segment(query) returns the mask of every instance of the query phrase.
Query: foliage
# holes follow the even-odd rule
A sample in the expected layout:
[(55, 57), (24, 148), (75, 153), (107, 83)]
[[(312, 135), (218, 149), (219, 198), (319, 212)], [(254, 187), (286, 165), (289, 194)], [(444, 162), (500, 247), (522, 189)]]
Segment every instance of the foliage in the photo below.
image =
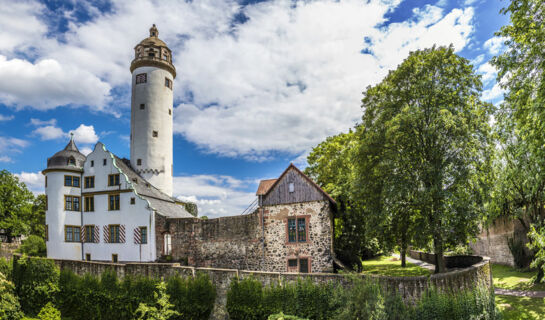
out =
[(4, 275), (6, 279), (11, 280), (12, 272), (13, 265), (11, 260), (7, 260), (6, 258), (2, 257), (0, 257), (0, 273)]
[(25, 254), (29, 256), (35, 256), (46, 257), (46, 245), (44, 240), (41, 236), (31, 235), (29, 237), (22, 241), (20, 248), (18, 250), (19, 253)]
[(343, 296), (345, 302), (339, 311), (339, 314), (334, 318), (338, 320), (365, 319), (376, 320), (388, 319), (385, 304), (384, 294), (379, 284), (364, 280), (360, 277), (352, 277), (352, 288), (346, 292)]
[(38, 319), (43, 320), (61, 320), (61, 312), (55, 308), (53, 304), (49, 301), (41, 310), (38, 315)]
[(428, 269), (415, 265), (411, 263), (407, 263), (405, 267), (401, 267), (398, 261), (394, 260), (392, 256), (382, 256), (362, 261), (362, 274), (374, 274), (392, 276), (415, 276), (428, 275), (431, 273)]
[(287, 315), (285, 315), (281, 312), (276, 314), (271, 315), (266, 319), (269, 320), (309, 320), (295, 316)]
[[(531, 224), (538, 223), (545, 218), (545, 150), (544, 146), (545, 136), (545, 109), (543, 105), (545, 101), (545, 61), (543, 53), (545, 49), (545, 19), (542, 13), (545, 9), (544, 1), (528, 0), (512, 0), (506, 8), (502, 9), (502, 13), (509, 15), (510, 23), (502, 27), (496, 35), (503, 38), (506, 51), (492, 59), (492, 63), (498, 70), (498, 80), (505, 92), (504, 101), (497, 115), (498, 129), (503, 160), (497, 163), (498, 180), (494, 195), (495, 200), (491, 209), (491, 216), (506, 215), (518, 219), (529, 233)], [(544, 276), (541, 265), (536, 279), (540, 281)]]
[(529, 263), (529, 259), (527, 253), (526, 255), (525, 247), (525, 243), (521, 240), (517, 238), (513, 237), (509, 237), (507, 240), (508, 246), (511, 253), (516, 266), (521, 269), (527, 267)]
[(28, 234), (30, 232), (30, 228), (27, 222), (29, 217), (32, 216), (32, 208), (34, 197), (32, 193), (27, 189), (25, 184), (19, 181), (17, 177), (6, 170), (2, 170), (0, 173), (0, 229), (5, 229), (8, 234), (8, 242), (12, 241), (14, 237), (24, 234)]
[(358, 135), (359, 144), (355, 160), (355, 190), (368, 211), (382, 241), (397, 241), (402, 251), (411, 243), (420, 245), (432, 240), (434, 251), (437, 255), (436, 272), (443, 272), (445, 268), (443, 259), (444, 249), (465, 242), (478, 232), (478, 223), (483, 215), (490, 178), (493, 145), (491, 139), (489, 123), (492, 107), (480, 100), (482, 85), (479, 76), (475, 74), (469, 61), (455, 54), (452, 46), (427, 49), (413, 52), (395, 70), (390, 72), (382, 82), (365, 90), (362, 105), (365, 109)]
[(216, 290), (208, 275), (199, 273), (195, 279), (190, 278), (172, 277), (167, 280), (167, 294), (171, 297), (170, 301), (180, 314), (172, 319), (176, 319), (194, 320), (199, 319), (208, 319), (213, 309), (216, 297)]
[(262, 286), (260, 282), (251, 278), (240, 280), (238, 278), (234, 278), (231, 282), (229, 290), (227, 293), (227, 301), (226, 308), (229, 314), (229, 317), (234, 320), (258, 320), (262, 319), (264, 315), (263, 306), (263, 297)]
[(0, 273), (0, 319), (11, 320), (17, 320), (22, 318), (23, 314), (20, 310), (20, 304), (18, 299), (14, 291), (14, 285), (6, 279), (6, 276), (2, 273)]
[(537, 283), (545, 282), (544, 277), (539, 278), (539, 274), (543, 275), (545, 271), (545, 225), (538, 228), (534, 225), (532, 225), (528, 236), (530, 240), (528, 244), (527, 244), (529, 248), (534, 250), (535, 254), (534, 259), (531, 264), (531, 267), (540, 269), (536, 278), (534, 282)]
[(52, 260), (44, 259), (40, 258), (23, 256), (19, 258), (14, 257), (13, 265), (12, 278), (15, 285), (15, 291), (21, 302), (21, 307), (25, 314), (36, 315), (48, 302), (52, 302), (59, 289), (59, 270)]
[(494, 286), (498, 288), (518, 290), (545, 291), (545, 283), (538, 284), (534, 284), (532, 280), (536, 275), (536, 272), (533, 270), (521, 270), (515, 269), (509, 266), (502, 265), (496, 264), (492, 264), (491, 268), (493, 279)]
[(467, 255), (471, 255), (473, 254), (473, 250), (469, 245), (465, 245), (459, 244), (447, 252), (444, 254), (448, 256)]
[(181, 315), (179, 313), (173, 310), (174, 305), (169, 302), (169, 296), (166, 292), (166, 283), (162, 281), (157, 284), (157, 290), (154, 294), (155, 302), (154, 304), (150, 306), (141, 302), (135, 313), (139, 320), (166, 320), (171, 319), (175, 316)]

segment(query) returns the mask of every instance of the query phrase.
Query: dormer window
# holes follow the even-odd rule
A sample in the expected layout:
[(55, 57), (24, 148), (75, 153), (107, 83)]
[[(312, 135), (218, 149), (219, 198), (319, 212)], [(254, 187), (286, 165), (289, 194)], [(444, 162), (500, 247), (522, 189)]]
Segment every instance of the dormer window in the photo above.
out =
[(75, 167), (76, 163), (75, 158), (73, 157), (69, 157), (68, 161), (68, 165), (74, 165)]

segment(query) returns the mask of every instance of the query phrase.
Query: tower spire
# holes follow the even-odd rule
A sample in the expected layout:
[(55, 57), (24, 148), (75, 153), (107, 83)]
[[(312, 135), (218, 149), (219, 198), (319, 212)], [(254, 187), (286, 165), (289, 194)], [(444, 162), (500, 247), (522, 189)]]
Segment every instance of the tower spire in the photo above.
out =
[(149, 31), (150, 31), (150, 37), (155, 37), (157, 38), (159, 33), (157, 28), (155, 24), (153, 24)]

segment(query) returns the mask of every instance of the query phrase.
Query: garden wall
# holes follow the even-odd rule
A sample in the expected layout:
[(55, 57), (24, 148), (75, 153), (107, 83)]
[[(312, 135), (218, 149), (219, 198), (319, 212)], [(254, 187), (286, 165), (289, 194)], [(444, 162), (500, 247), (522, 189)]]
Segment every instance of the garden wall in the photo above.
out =
[(4, 243), (0, 242), (0, 257), (8, 259), (11, 259), (12, 256), (19, 247), (20, 245), (20, 243)]
[[(114, 269), (120, 277), (127, 275), (143, 275), (151, 277), (166, 277), (177, 274), (188, 276), (193, 276), (198, 272), (207, 273), (217, 289), (217, 298), (211, 320), (225, 320), (229, 318), (225, 309), (226, 301), (226, 294), (232, 278), (236, 276), (243, 278), (251, 276), (260, 281), (265, 285), (279, 281), (293, 281), (300, 277), (309, 278), (316, 283), (322, 283), (330, 281), (338, 282), (342, 284), (346, 283), (346, 277), (340, 274), (322, 273), (303, 274), (271, 272), (247, 271), (232, 269), (206, 268), (198, 268), (183, 266), (178, 264), (144, 263), (127, 263), (127, 264), (65, 260), (54, 260), (61, 269), (70, 269), (81, 275), (88, 273), (98, 275), (107, 270)], [(492, 281), (489, 260), (485, 258), (480, 262), (467, 268), (440, 274), (428, 276), (410, 277), (364, 276), (376, 280), (388, 291), (398, 293), (407, 303), (420, 298), (423, 292), (432, 285), (442, 291), (454, 292), (466, 289), (472, 289), (481, 284), (492, 289)]]
[[(471, 255), (458, 255), (456, 256), (444, 256), (445, 265), (447, 269), (458, 268), (466, 268), (476, 264), (483, 261), (483, 257), (479, 256)], [(431, 253), (409, 250), (409, 255), (411, 258), (419, 260), (435, 265), (436, 255)]]

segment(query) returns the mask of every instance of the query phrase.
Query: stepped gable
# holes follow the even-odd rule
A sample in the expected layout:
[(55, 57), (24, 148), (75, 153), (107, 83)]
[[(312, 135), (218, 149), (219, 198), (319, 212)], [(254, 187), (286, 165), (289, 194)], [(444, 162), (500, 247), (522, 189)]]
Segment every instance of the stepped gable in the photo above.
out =
[(151, 207), (159, 214), (165, 217), (172, 218), (193, 218), (195, 217), (186, 210), (183, 202), (167, 195), (152, 185), (133, 170), (128, 159), (120, 158), (110, 152), (114, 157), (116, 166), (120, 169), (122, 173), (126, 175), (137, 194), (144, 198), (149, 202)]

